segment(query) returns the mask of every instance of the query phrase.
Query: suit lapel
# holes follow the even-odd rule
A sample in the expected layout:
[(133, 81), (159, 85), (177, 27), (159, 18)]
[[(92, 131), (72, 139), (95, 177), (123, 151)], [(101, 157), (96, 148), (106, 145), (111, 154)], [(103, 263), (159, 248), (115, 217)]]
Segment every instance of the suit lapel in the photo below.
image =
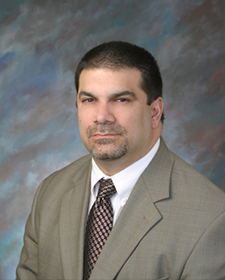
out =
[(83, 275), (83, 254), (84, 234), (86, 225), (87, 213), (87, 209), (89, 201), (90, 189), (91, 159), (77, 172), (73, 179), (74, 186), (65, 196), (62, 201), (61, 211), (60, 216), (60, 222), (59, 226), (60, 230), (60, 242), (63, 268), (65, 279), (82, 279)]
[(146, 234), (163, 218), (155, 206), (154, 202), (169, 198), (169, 186), (171, 171), (173, 163), (173, 155), (167, 148), (162, 138), (159, 150), (153, 160), (140, 177), (136, 184), (113, 229), (106, 243), (103, 248), (98, 260), (94, 268), (90, 277), (90, 280), (95, 279), (102, 280), (115, 278), (115, 277), (126, 261), (131, 255), (135, 248)]
[(145, 189), (143, 192), (144, 186), (142, 180), (139, 180), (131, 194), (118, 219), (115, 224), (111, 233), (106, 243), (92, 272), (90, 279), (99, 279), (97, 280), (113, 279), (119, 271), (123, 265), (132, 253), (132, 252), (144, 236), (161, 218), (161, 216), (150, 199), (149, 194)]

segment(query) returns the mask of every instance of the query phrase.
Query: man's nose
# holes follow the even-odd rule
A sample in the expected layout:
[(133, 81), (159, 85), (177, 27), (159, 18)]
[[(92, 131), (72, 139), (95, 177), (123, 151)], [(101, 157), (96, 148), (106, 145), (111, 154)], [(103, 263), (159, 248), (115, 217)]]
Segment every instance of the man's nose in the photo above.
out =
[(96, 109), (93, 119), (93, 122), (96, 123), (102, 124), (109, 123), (114, 123), (115, 121), (115, 117), (111, 109), (110, 108), (109, 104), (105, 104), (105, 103), (103, 104), (99, 104)]

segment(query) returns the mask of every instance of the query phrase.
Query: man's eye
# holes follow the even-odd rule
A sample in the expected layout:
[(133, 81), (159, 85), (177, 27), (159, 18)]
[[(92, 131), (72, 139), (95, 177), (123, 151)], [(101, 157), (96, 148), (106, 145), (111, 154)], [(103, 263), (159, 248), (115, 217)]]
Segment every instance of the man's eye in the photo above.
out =
[(94, 99), (92, 98), (87, 98), (82, 101), (83, 102), (90, 103), (94, 101)]
[(117, 101), (121, 102), (125, 102), (130, 101), (128, 99), (124, 98), (118, 98)]

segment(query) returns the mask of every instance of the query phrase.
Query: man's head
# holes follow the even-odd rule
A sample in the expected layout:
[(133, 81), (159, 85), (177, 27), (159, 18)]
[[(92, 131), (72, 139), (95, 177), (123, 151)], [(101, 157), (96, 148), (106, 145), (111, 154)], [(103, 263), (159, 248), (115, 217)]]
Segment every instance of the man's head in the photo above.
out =
[[(96, 163), (105, 174), (110, 175), (114, 174), (125, 168), (147, 154), (154, 145), (161, 134), (162, 130), (162, 121), (163, 101), (161, 96), (162, 92), (162, 83), (158, 67), (154, 59), (147, 51), (127, 43), (119, 42), (107, 43), (95, 48), (86, 54), (78, 66), (76, 73), (77, 101), (79, 128), (81, 138), (88, 151), (91, 153)], [(153, 76), (147, 84), (147, 73), (151, 72)], [(140, 53), (135, 53), (134, 49), (138, 49)], [(148, 66), (150, 62), (155, 66)], [(148, 58), (149, 62), (145, 63)]]
[[(147, 94), (147, 104), (150, 105), (152, 101), (162, 96), (162, 91), (163, 85), (161, 75), (156, 61), (152, 55), (146, 50), (140, 47), (131, 44), (127, 42), (117, 41), (111, 41), (113, 42), (104, 43), (92, 49), (84, 55), (79, 64), (75, 73), (75, 86), (78, 93), (80, 74), (84, 69), (107, 68), (113, 70), (120, 70), (126, 68), (134, 68), (138, 69), (141, 73), (142, 79), (140, 85), (141, 89)], [(164, 114), (162, 114), (161, 121), (163, 122), (164, 118)]]

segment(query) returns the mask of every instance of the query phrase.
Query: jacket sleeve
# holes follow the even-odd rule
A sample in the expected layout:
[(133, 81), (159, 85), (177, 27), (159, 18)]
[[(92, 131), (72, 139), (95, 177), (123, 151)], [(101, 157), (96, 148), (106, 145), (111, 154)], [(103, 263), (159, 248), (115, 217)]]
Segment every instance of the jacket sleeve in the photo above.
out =
[(16, 272), (16, 280), (34, 280), (38, 279), (38, 269), (37, 265), (38, 261), (38, 237), (36, 225), (35, 223), (36, 209), (38, 198), (39, 192), (41, 188), (42, 184), (41, 184), (35, 196), (33, 203), (31, 212), (27, 220), (24, 237), (24, 245), (21, 254), (19, 263)]
[(225, 212), (223, 212), (218, 218), (213, 221), (203, 234), (195, 246), (187, 261), (181, 277), (182, 280), (203, 280), (225, 280)]

